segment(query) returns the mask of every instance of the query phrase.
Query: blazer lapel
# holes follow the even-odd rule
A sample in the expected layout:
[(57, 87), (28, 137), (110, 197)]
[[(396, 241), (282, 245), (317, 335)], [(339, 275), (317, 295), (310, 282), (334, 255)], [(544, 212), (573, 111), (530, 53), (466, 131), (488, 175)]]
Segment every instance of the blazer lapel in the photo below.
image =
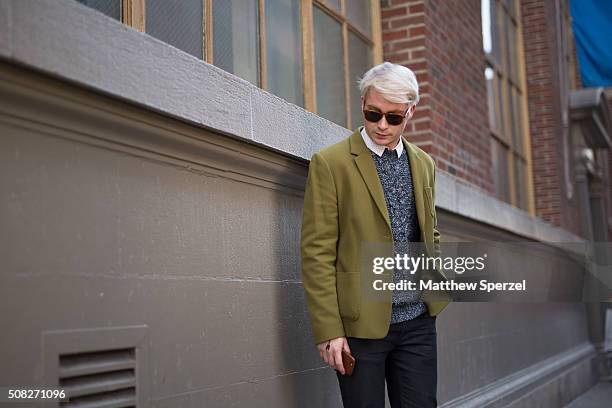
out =
[(366, 184), (372, 198), (376, 204), (380, 212), (383, 216), (390, 230), (391, 230), (391, 224), (381, 183), (373, 160), (368, 149), (363, 140), (361, 135), (360, 128), (356, 128), (358, 129), (351, 135), (350, 140), (351, 154), (356, 156), (354, 160), (364, 181)]
[[(370, 153), (361, 136), (361, 127), (359, 127), (350, 137), (351, 154), (355, 155), (355, 162), (363, 179), (366, 184), (371, 196), (389, 227), (391, 229), (390, 219), (381, 183), (373, 160)], [(402, 137), (401, 139), (407, 152), (410, 165), (414, 196), (417, 212), (417, 216), (421, 232), (423, 237), (425, 214), (425, 210), (423, 184), (423, 166), (418, 152), (414, 146)]]

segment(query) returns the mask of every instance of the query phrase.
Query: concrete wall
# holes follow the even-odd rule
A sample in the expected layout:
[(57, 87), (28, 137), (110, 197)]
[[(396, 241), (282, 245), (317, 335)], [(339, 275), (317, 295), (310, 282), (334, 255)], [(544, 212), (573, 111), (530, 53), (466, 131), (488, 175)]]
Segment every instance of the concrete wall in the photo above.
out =
[[(0, 176), (2, 211), (0, 257), (3, 261), (0, 289), (2, 336), (1, 384), (46, 383), (50, 368), (42, 365), (53, 351), (45, 347), (48, 331), (98, 330), (101, 337), (108, 328), (147, 327), (141, 345), (148, 350), (147, 370), (140, 371), (154, 407), (240, 406), (252, 400), (252, 406), (332, 406), (337, 402), (332, 373), (323, 367), (311, 342), (299, 272), (299, 225), (306, 166), (299, 160), (291, 159), (89, 93), (27, 75), (23, 71), (2, 66)], [(100, 348), (113, 348), (112, 334)], [(312, 394), (313, 386), (323, 391)]]
[[(318, 357), (311, 340), (299, 270), (299, 231), (302, 197), (308, 159), (313, 152), (350, 132), (158, 41), (127, 28), (71, 1), (22, 0), (0, 2), (0, 90), (0, 320), (3, 330), (0, 347), (0, 385), (69, 384), (71, 357), (105, 360), (104, 350), (122, 350), (128, 357), (121, 361), (129, 396), (144, 406), (167, 407), (233, 406), (270, 407), (336, 407), (340, 402), (336, 378)], [(595, 381), (592, 366), (594, 351), (588, 339), (584, 304), (479, 304), (453, 304), (439, 317), (439, 400), (445, 407), (467, 406), (553, 406), (580, 393)], [(554, 228), (440, 173), (437, 179), (439, 222), (444, 240), (461, 239), (579, 241), (576, 237)]]

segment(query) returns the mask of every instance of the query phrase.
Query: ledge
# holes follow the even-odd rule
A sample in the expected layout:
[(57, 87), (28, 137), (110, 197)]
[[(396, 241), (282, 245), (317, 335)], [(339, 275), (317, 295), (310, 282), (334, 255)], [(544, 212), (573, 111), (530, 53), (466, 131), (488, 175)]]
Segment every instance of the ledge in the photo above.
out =
[(486, 194), (480, 190), (440, 170), (436, 176), (436, 207), (493, 226), (536, 241), (555, 243), (585, 243), (586, 241), (570, 232), (556, 227), (538, 218), (532, 216), (528, 213), (511, 205)]
[(137, 31), (119, 22), (73, 0), (3, 0), (0, 5), (0, 57), (30, 67), (83, 86), (210, 129), (299, 157), (308, 159), (318, 147), (329, 144), (347, 134), (347, 130), (263, 90), (246, 81), (143, 33)]
[[(490, 407), (511, 405), (521, 397), (525, 396), (537, 386), (553, 381), (556, 377), (560, 377), (565, 387), (569, 386), (568, 371), (570, 372), (596, 356), (595, 350), (592, 344), (587, 342), (539, 362), (494, 382), (441, 405), (441, 408), (473, 408)], [(569, 392), (565, 388), (564, 393)]]
[[(349, 135), (350, 131), (267, 92), (231, 74), (72, 0), (5, 0), (0, 3), (0, 58), (14, 64), (21, 65), (86, 88), (233, 138), (262, 146), (282, 154), (307, 160), (318, 150)], [(581, 238), (546, 223), (522, 211), (485, 194), (479, 190), (441, 171), (437, 178), (437, 207), (515, 233), (529, 239), (547, 242), (584, 242)]]

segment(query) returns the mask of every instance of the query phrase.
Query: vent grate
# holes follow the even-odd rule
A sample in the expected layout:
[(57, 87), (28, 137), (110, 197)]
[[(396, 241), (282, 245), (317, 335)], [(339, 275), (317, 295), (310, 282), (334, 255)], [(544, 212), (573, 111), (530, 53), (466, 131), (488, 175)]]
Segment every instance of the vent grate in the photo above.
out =
[(59, 405), (64, 408), (105, 408), (136, 407), (136, 361), (134, 348), (60, 355), (59, 368), (59, 386), (65, 390), (68, 400)]

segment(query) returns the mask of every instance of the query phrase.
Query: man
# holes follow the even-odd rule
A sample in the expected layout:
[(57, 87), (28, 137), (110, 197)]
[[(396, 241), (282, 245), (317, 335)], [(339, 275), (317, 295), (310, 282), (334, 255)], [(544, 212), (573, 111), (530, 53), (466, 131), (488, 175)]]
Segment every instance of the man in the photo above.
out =
[[(361, 272), (361, 250), (366, 242), (390, 243), (395, 253), (404, 243), (423, 242), (428, 256), (439, 255), (439, 236), (434, 202), (435, 163), (429, 155), (402, 137), (406, 124), (414, 113), (419, 97), (417, 79), (411, 69), (387, 62), (370, 69), (360, 81), (361, 105), (365, 122), (351, 136), (314, 154), (310, 164), (304, 204), (301, 237), (302, 275), (315, 343), (323, 360), (336, 370), (344, 407), (384, 407), (385, 379), (391, 407), (435, 407), (437, 381), (436, 316), (450, 301), (447, 292), (435, 298), (431, 292), (391, 290), (385, 301), (374, 301), (363, 296), (362, 285), (370, 284)], [(357, 360), (352, 376), (346, 376), (342, 363), (341, 350), (351, 353)], [(440, 281), (446, 279), (440, 271), (424, 271), (424, 278)], [(392, 277), (397, 281), (399, 271), (395, 270)]]

